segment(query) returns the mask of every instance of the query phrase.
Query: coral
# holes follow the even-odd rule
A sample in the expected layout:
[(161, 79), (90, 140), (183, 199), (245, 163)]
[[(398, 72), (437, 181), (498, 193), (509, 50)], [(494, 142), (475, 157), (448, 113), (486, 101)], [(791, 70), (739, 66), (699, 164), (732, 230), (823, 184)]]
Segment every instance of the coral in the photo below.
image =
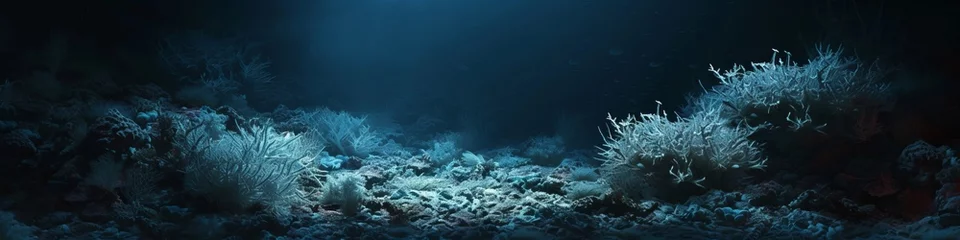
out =
[[(702, 186), (720, 179), (708, 180), (708, 176), (727, 171), (740, 171), (748, 169), (762, 169), (766, 160), (760, 156), (759, 144), (747, 138), (755, 129), (727, 126), (722, 118), (712, 111), (699, 113), (687, 118), (680, 118), (676, 121), (670, 121), (665, 113), (641, 114), (638, 120), (633, 114), (622, 120), (607, 116), (613, 131), (607, 134), (600, 153), (606, 169), (611, 170), (620, 167), (631, 169), (639, 174), (664, 171), (674, 178), (674, 183), (691, 183)], [(608, 173), (607, 180), (611, 182), (623, 181), (624, 179), (611, 179)]]
[(448, 139), (441, 139), (432, 140), (432, 145), (427, 149), (421, 150), (424, 155), (428, 156), (431, 161), (432, 162), (437, 165), (445, 165), (449, 163), (455, 159), (461, 154), (462, 150), (457, 147), (455, 142)]
[(126, 116), (116, 109), (110, 109), (105, 116), (98, 118), (92, 127), (92, 137), (106, 148), (118, 152), (127, 152), (131, 149), (147, 147), (150, 144), (152, 137), (151, 129), (142, 127), (133, 120)]
[(383, 145), (384, 139), (380, 134), (372, 130), (365, 122), (365, 117), (356, 117), (347, 112), (342, 111), (338, 112), (324, 108), (314, 111), (305, 113), (297, 117), (301, 118), (296, 122), (302, 122), (308, 124), (313, 132), (309, 136), (320, 138), (326, 144), (333, 146), (337, 154), (365, 157), (376, 151)]
[(696, 99), (693, 112), (722, 109), (721, 114), (732, 119), (737, 119), (748, 124), (759, 125), (766, 121), (786, 119), (792, 128), (821, 127), (824, 121), (810, 118), (819, 114), (843, 112), (859, 112), (870, 108), (885, 107), (890, 104), (891, 99), (888, 85), (879, 81), (883, 78), (883, 72), (876, 65), (864, 66), (856, 59), (842, 58), (842, 49), (832, 49), (828, 47), (818, 47), (817, 56), (804, 65), (800, 65), (792, 61), (790, 52), (786, 52), (786, 61), (777, 58), (778, 50), (774, 49), (774, 53), (769, 62), (751, 63), (751, 71), (740, 65), (736, 65), (730, 70), (723, 72), (711, 66), (710, 70), (720, 81), (720, 85), (713, 87), (710, 91)]
[[(201, 32), (191, 32), (184, 34), (170, 36), (160, 42), (160, 59), (170, 73), (176, 76), (187, 85), (192, 85), (187, 89), (183, 89), (177, 95), (185, 99), (204, 102), (217, 101), (217, 97), (233, 97), (242, 94), (258, 97), (278, 99), (286, 96), (277, 93), (278, 89), (274, 82), (275, 76), (267, 70), (271, 67), (272, 62), (255, 53), (253, 45), (240, 42), (232, 38), (220, 38)], [(203, 98), (203, 92), (211, 94), (210, 98)]]
[(946, 156), (947, 148), (934, 146), (921, 140), (907, 146), (902, 150), (897, 162), (898, 162), (898, 169), (905, 172), (913, 174), (923, 174), (924, 169), (928, 169), (932, 166), (937, 167), (941, 166), (941, 162)]
[(321, 190), (321, 194), (320, 202), (327, 204), (333, 204), (339, 206), (342, 213), (347, 216), (356, 216), (359, 210), (366, 191), (363, 187), (365, 183), (364, 178), (357, 174), (348, 172), (346, 173), (339, 173), (331, 175), (326, 183)]
[(188, 147), (183, 149), (189, 157), (185, 172), (186, 188), (192, 193), (214, 203), (226, 211), (242, 212), (257, 204), (261, 204), (274, 214), (283, 215), (288, 211), (290, 205), (302, 200), (303, 196), (299, 188), (299, 176), (305, 169), (305, 161), (313, 159), (316, 149), (304, 142), (299, 135), (277, 133), (270, 125), (260, 126), (256, 125), (236, 133), (228, 132), (223, 134), (222, 139), (218, 141), (211, 141), (211, 137), (201, 132), (196, 132), (199, 127), (195, 127), (185, 135), (196, 133), (200, 135), (189, 139), (195, 140), (181, 145)]

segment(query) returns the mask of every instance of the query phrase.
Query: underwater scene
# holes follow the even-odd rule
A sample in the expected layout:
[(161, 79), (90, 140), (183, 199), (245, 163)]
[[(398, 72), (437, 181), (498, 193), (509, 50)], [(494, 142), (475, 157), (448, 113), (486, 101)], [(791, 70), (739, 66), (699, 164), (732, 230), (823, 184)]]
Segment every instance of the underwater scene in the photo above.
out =
[(760, 1), (756, 0), (358, 0), (274, 1), (228, 0), (63, 1), (39, 0), (0, 8), (0, 240), (415, 239), (667, 239), (960, 239), (960, 13), (960, 3), (881, 0)]

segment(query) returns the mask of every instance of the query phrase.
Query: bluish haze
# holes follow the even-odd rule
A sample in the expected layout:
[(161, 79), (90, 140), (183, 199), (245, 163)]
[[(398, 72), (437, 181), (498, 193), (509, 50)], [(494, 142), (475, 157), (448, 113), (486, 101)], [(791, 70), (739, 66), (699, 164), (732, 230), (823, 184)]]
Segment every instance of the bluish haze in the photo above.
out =
[[(766, 56), (768, 47), (783, 46), (784, 39), (794, 37), (773, 34), (745, 41), (733, 38), (740, 31), (773, 30), (777, 27), (800, 28), (798, 24), (787, 18), (771, 19), (779, 24), (759, 22), (749, 27), (741, 26), (744, 18), (773, 18), (775, 14), (737, 10), (738, 2), (721, 2), (694, 6), (690, 3), (668, 4), (639, 1), (567, 1), (540, 1), (323, 1), (315, 6), (302, 8), (299, 15), (288, 20), (298, 23), (285, 29), (288, 34), (301, 36), (303, 46), (300, 66), (303, 70), (304, 87), (314, 92), (307, 100), (345, 108), (387, 112), (401, 116), (427, 114), (447, 119), (451, 128), (475, 128), (480, 123), (499, 130), (494, 138), (518, 140), (524, 136), (556, 133), (557, 119), (562, 116), (580, 121), (581, 126), (599, 126), (606, 113), (648, 110), (655, 106), (654, 100), (661, 100), (672, 106), (683, 104), (682, 91), (692, 91), (699, 77), (713, 83), (705, 68), (708, 63), (726, 63), (726, 47), (751, 44), (759, 45), (754, 55)], [(600, 139), (583, 134), (595, 134), (593, 127), (581, 127), (564, 133), (577, 135), (574, 139)], [(703, 44), (704, 39), (711, 39), (712, 44)]]

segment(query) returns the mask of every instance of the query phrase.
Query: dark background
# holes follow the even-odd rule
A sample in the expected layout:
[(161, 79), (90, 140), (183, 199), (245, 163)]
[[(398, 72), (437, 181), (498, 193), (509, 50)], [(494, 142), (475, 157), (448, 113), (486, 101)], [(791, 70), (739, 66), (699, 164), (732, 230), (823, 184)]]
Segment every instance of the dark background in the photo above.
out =
[[(574, 145), (589, 146), (599, 140), (596, 130), (608, 112), (617, 116), (655, 109), (657, 99), (671, 108), (681, 107), (684, 94), (699, 91), (698, 79), (709, 85), (717, 82), (706, 70), (709, 63), (724, 69), (734, 64), (768, 60), (773, 48), (790, 51), (801, 63), (817, 43), (843, 45), (851, 56), (879, 60), (887, 68), (899, 70), (889, 76), (902, 98), (899, 104), (940, 120), (945, 132), (954, 131), (952, 117), (958, 112), (955, 81), (960, 77), (958, 18), (960, 5), (954, 1), (863, 1), (841, 0), (792, 1), (728, 1), (706, 0), (657, 1), (623, 0), (432, 0), (130, 1), (25, 1), (0, 7), (0, 47), (3, 77), (13, 79), (32, 69), (22, 61), (43, 47), (53, 29), (69, 32), (71, 44), (79, 47), (70, 54), (82, 54), (114, 73), (115, 80), (133, 83), (154, 82), (175, 90), (174, 80), (156, 64), (156, 42), (165, 36), (195, 29), (226, 35), (239, 35), (262, 44), (262, 53), (274, 62), (272, 70), (296, 98), (284, 103), (293, 106), (323, 105), (342, 110), (391, 114), (402, 123), (425, 114), (443, 118), (450, 130), (488, 129), (481, 142), (492, 144), (562, 131)], [(576, 124), (576, 129), (558, 129), (557, 122), (562, 115)], [(265, 112), (276, 106), (252, 102), (253, 106)]]

